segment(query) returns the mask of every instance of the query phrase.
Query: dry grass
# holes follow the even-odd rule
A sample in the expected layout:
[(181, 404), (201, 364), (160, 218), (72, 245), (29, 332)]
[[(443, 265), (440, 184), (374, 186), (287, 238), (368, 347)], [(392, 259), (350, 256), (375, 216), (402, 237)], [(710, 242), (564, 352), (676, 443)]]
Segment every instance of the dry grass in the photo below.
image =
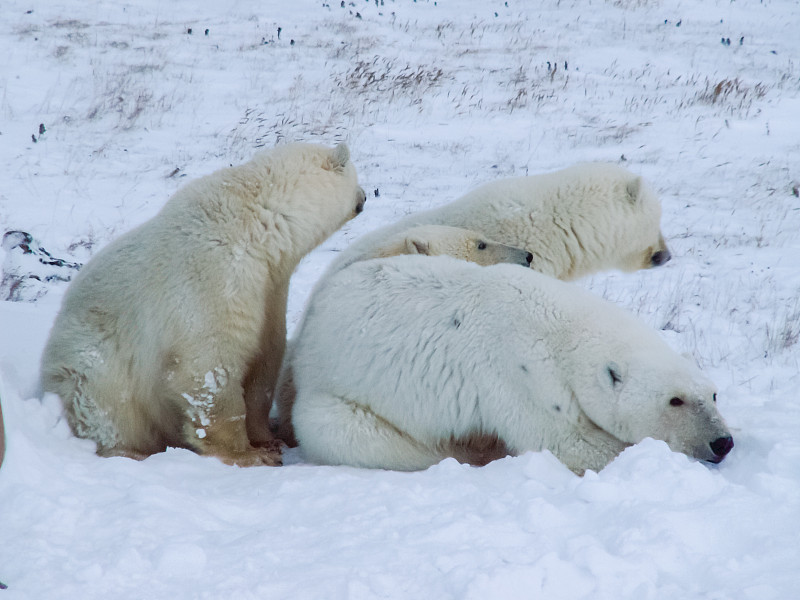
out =
[(351, 70), (335, 79), (335, 85), (354, 91), (387, 94), (391, 100), (399, 96), (417, 98), (424, 94), (440, 83), (444, 73), (441, 68), (423, 65), (413, 65), (398, 66), (395, 61), (384, 58), (375, 57), (372, 61), (358, 61)]
[(97, 100), (86, 113), (87, 119), (92, 120), (101, 119), (110, 114), (116, 114), (118, 118), (117, 127), (123, 130), (131, 130), (145, 112), (150, 111), (163, 116), (170, 108), (166, 95), (157, 96), (150, 88), (143, 86), (142, 74), (159, 70), (164, 67), (145, 64), (128, 66), (125, 72), (110, 76), (100, 83), (102, 90), (96, 95)]
[(772, 356), (789, 350), (797, 344), (800, 339), (800, 301), (796, 300), (794, 305), (786, 308), (773, 322), (765, 326), (766, 344), (766, 351), (768, 356)]
[(766, 86), (761, 83), (750, 85), (745, 84), (737, 78), (721, 80), (715, 83), (706, 79), (705, 89), (697, 94), (696, 98), (698, 102), (711, 105), (726, 106), (740, 110), (750, 107), (753, 101), (763, 98), (767, 92)]

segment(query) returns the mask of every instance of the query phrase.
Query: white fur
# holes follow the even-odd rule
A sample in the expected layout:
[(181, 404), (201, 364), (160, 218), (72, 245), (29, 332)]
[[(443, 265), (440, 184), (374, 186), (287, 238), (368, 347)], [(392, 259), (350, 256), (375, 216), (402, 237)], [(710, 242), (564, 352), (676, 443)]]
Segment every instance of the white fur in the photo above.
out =
[[(297, 395), (293, 416), (297, 438), (306, 457), (314, 462), (394, 469), (422, 469), (451, 454), (452, 441), (478, 436), (497, 436), (512, 454), (547, 448), (573, 470), (601, 469), (627, 445), (649, 437), (665, 440), (673, 449), (701, 459), (715, 459), (709, 443), (730, 435), (713, 401), (715, 388), (694, 364), (671, 350), (658, 335), (621, 309), (576, 287), (530, 270), (506, 265), (481, 267), (444, 257), (403, 256), (355, 263), (328, 278), (312, 299), (294, 349), (293, 365)], [(669, 401), (681, 397), (685, 406), (673, 407)]]
[(532, 268), (563, 280), (574, 279), (600, 270), (615, 269), (630, 271), (654, 266), (653, 257), (657, 252), (664, 262), (670, 255), (660, 230), (661, 207), (657, 197), (641, 178), (620, 167), (605, 163), (584, 163), (547, 174), (498, 180), (485, 184), (453, 202), (436, 209), (411, 215), (398, 222), (371, 233), (350, 246), (331, 266), (329, 273), (369, 256), (391, 236), (415, 226), (435, 224), (472, 229), (497, 242), (525, 249), (533, 254)]
[(300, 259), (358, 211), (365, 201), (345, 145), (332, 149), (310, 144), (293, 144), (263, 152), (241, 166), (224, 169), (190, 183), (176, 193), (155, 217), (111, 243), (86, 264), (68, 289), (42, 358), (42, 389), (60, 395), (74, 434), (97, 441), (99, 454), (142, 457), (170, 446), (183, 446), (242, 465), (278, 462), (279, 453), (251, 448), (245, 428), (245, 403), (249, 428), (258, 442), (271, 442), (266, 417), (285, 342), (285, 309), (289, 277)]
[[(477, 232), (463, 228), (440, 225), (421, 225), (404, 229), (371, 246), (369, 255), (362, 255), (361, 259), (388, 257), (409, 254), (432, 256), (444, 255), (484, 266), (502, 263), (518, 264), (526, 267), (530, 265), (532, 255), (526, 250), (495, 242)], [(287, 349), (275, 392), (278, 417), (277, 436), (291, 446), (297, 445), (291, 423), (291, 412), (295, 394), (292, 379), (292, 344)]]
[(432, 256), (446, 255), (485, 266), (502, 263), (519, 264), (528, 267), (533, 256), (524, 249), (498, 243), (473, 230), (443, 225), (421, 225), (406, 229), (385, 239), (381, 244), (372, 247), (372, 253), (364, 258), (376, 258), (410, 254), (418, 254)]

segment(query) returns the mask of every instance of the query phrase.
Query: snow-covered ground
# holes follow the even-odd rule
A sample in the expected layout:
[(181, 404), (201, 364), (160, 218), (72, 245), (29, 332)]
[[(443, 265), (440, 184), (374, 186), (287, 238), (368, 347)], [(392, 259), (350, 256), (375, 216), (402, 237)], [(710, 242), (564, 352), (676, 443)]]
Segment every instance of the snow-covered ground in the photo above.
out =
[[(0, 252), (0, 387), (8, 445), (0, 480), (0, 598), (171, 599), (209, 598), (652, 599), (762, 600), (800, 598), (800, 127), (800, 5), (793, 0), (603, 0), (275, 1), (78, 2), (5, 0), (0, 9), (0, 235), (5, 234)], [(333, 256), (356, 237), (405, 214), (446, 203), (486, 180), (554, 170), (584, 159), (618, 162), (647, 177), (663, 198), (663, 228), (675, 258), (661, 269), (633, 274), (604, 273), (578, 283), (636, 312), (678, 350), (692, 353), (720, 388), (719, 405), (734, 433), (736, 448), (719, 467), (696, 463), (650, 439), (628, 450), (602, 472), (577, 478), (548, 454), (529, 454), (474, 469), (448, 460), (422, 473), (400, 473), (310, 466), (289, 451), (283, 468), (238, 469), (178, 449), (140, 461), (97, 458), (91, 443), (71, 437), (56, 400), (37, 391), (38, 359), (70, 276), (104, 244), (148, 218), (186, 181), (250, 157), (256, 149), (290, 141), (348, 142), (369, 200), (365, 211), (304, 260), (293, 279), (288, 319), (291, 333), (313, 284)]]

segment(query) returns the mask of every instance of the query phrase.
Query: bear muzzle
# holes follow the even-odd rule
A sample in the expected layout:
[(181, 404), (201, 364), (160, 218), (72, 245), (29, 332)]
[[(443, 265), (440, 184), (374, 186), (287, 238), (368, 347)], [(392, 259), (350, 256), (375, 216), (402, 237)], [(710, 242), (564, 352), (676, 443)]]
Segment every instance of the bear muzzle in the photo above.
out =
[(665, 248), (664, 250), (660, 250), (654, 253), (651, 257), (651, 266), (654, 267), (661, 266), (670, 260), (672, 256), (670, 250)]
[(363, 189), (364, 188), (359, 188), (357, 195), (357, 203), (355, 209), (355, 215), (359, 214), (363, 211), (366, 200), (366, 194)]
[(731, 436), (726, 436), (718, 438), (709, 444), (714, 456), (708, 461), (715, 463), (720, 463), (735, 445)]

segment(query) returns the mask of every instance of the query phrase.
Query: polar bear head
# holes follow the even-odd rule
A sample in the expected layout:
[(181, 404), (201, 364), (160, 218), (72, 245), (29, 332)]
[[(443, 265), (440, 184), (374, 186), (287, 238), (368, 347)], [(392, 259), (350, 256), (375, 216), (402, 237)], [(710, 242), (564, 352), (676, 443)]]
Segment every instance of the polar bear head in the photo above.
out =
[[(620, 238), (628, 247), (620, 247), (616, 253), (618, 262), (615, 266), (621, 270), (629, 272), (660, 266), (667, 262), (671, 259), (671, 253), (660, 230), (661, 206), (655, 194), (641, 177), (636, 177), (625, 184), (622, 211), (633, 216), (634, 230), (628, 229), (624, 238)], [(626, 201), (630, 206), (625, 206)]]
[[(665, 441), (671, 449), (699, 459), (717, 463), (723, 460), (733, 446), (731, 434), (717, 408), (717, 389), (692, 361), (671, 350), (656, 333), (643, 326), (626, 327), (618, 321), (624, 333), (610, 344), (607, 337), (601, 344), (588, 343), (580, 352), (585, 360), (587, 353), (592, 357), (584, 379), (573, 389), (578, 403), (588, 417), (597, 425), (624, 443), (636, 443), (648, 437)], [(632, 343), (625, 337), (635, 336)]]
[(296, 247), (305, 249), (303, 254), (320, 243), (336, 230), (363, 210), (366, 198), (364, 191), (359, 185), (355, 168), (351, 160), (348, 146), (342, 143), (333, 148), (316, 144), (294, 143), (277, 147), (254, 158), (254, 167), (263, 174), (260, 178), (253, 177), (252, 181), (260, 181), (257, 196), (263, 205), (273, 213), (280, 216), (292, 231), (290, 242)]
[[(671, 254), (661, 230), (661, 204), (656, 194), (641, 177), (616, 165), (605, 163), (582, 163), (549, 175), (549, 179), (556, 187), (545, 196), (553, 198), (553, 210), (557, 236), (548, 238), (543, 234), (553, 248), (564, 248), (563, 254), (569, 257), (569, 266), (562, 271), (556, 270), (555, 275), (561, 279), (575, 279), (603, 269), (615, 269), (628, 272), (660, 266), (671, 260)], [(539, 252), (531, 246), (535, 256)]]
[(492, 241), (475, 231), (461, 228), (442, 225), (420, 225), (403, 231), (388, 239), (375, 250), (374, 257), (386, 257), (407, 254), (417, 254), (433, 256), (445, 255), (475, 263), (482, 266), (504, 263), (518, 264), (524, 266), (531, 266), (532, 254), (526, 250)]

